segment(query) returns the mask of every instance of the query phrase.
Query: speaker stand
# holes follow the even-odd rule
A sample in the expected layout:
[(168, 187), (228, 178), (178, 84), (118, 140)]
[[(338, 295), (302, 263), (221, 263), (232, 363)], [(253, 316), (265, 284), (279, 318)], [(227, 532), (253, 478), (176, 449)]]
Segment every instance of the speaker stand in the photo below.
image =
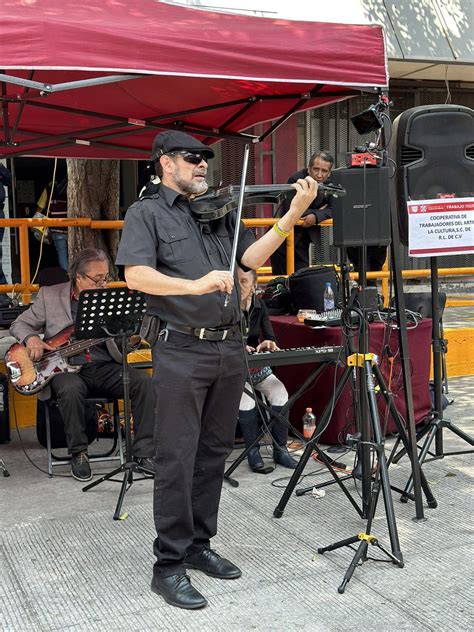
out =
[[(442, 336), (440, 330), (439, 285), (437, 261), (437, 257), (431, 257), (430, 261), (431, 273), (432, 330), (433, 371), (434, 379), (434, 406), (432, 420), (422, 430), (417, 437), (418, 440), (426, 435), (419, 457), (419, 464), (425, 462), (428, 455), (432, 456), (432, 460), (442, 459), (447, 456), (472, 453), (474, 450), (468, 450), (449, 452), (444, 452), (444, 429), (449, 430), (468, 444), (474, 447), (474, 438), (466, 433), (444, 417), (444, 412), (442, 404), (443, 386)], [(413, 484), (411, 476), (404, 490), (405, 495), (410, 494)], [(405, 451), (402, 451), (394, 457), (393, 462), (398, 462)], [(430, 450), (433, 440), (435, 444), (435, 452), (431, 454)]]

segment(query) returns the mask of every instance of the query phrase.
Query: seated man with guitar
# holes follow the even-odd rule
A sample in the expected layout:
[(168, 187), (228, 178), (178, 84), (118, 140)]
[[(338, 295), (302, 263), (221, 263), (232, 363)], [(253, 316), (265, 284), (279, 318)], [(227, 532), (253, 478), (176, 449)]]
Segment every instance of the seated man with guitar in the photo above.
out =
[[(10, 332), (22, 345), (15, 345), (7, 352), (6, 363), (13, 385), (18, 391), (26, 394), (38, 392), (39, 399), (46, 400), (51, 396), (49, 386), (58, 402), (59, 410), (64, 422), (68, 451), (71, 455), (71, 473), (74, 478), (84, 482), (92, 478), (88, 455), (84, 400), (88, 397), (97, 396), (123, 397), (122, 369), (120, 354), (113, 339), (82, 341), (66, 345), (72, 334), (78, 306), (78, 298), (81, 291), (104, 287), (109, 279), (109, 262), (106, 254), (101, 250), (90, 248), (78, 252), (69, 268), (70, 282), (41, 288), (34, 303), (11, 324)], [(143, 371), (130, 367), (130, 389), (131, 405), (134, 422), (134, 458), (153, 471), (154, 396), (150, 376)], [(65, 358), (72, 356), (71, 363), (66, 363)]]

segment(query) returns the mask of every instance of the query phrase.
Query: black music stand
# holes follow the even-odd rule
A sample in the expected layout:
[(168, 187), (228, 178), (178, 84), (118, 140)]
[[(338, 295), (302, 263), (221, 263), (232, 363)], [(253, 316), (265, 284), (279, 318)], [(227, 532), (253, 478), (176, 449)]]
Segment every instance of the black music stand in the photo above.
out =
[(122, 352), (122, 373), (126, 450), (125, 449), (126, 461), (117, 468), (83, 488), (84, 493), (108, 479), (120, 482), (112, 478), (118, 474), (123, 473), (120, 492), (113, 518), (117, 520), (121, 519), (121, 508), (126, 491), (133, 485), (133, 473), (138, 472), (150, 475), (154, 475), (152, 471), (133, 461), (133, 453), (131, 435), (130, 412), (130, 397), (129, 392), (130, 380), (127, 356), (128, 348), (128, 338), (136, 333), (143, 317), (146, 308), (144, 294), (127, 288), (104, 288), (106, 289), (85, 290), (80, 293), (78, 308), (75, 325), (75, 339), (101, 338), (105, 334), (120, 341)]

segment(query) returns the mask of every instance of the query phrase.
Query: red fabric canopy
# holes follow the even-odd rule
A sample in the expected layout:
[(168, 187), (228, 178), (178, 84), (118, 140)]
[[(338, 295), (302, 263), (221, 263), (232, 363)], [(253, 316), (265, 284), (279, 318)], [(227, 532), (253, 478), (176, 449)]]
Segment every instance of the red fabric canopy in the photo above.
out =
[[(2, 155), (34, 154), (67, 157), (118, 158), (145, 158), (149, 153), (154, 135), (163, 129), (176, 127), (196, 134), (210, 144), (218, 138), (232, 137), (258, 122), (272, 120), (359, 94), (361, 90), (388, 85), (382, 27), (287, 21), (227, 14), (173, 6), (152, 0), (129, 0), (125, 2), (86, 0), (38, 0), (31, 4), (18, 0), (5, 0), (0, 9), (0, 46), (3, 70), (2, 99), (9, 107), (3, 111), (4, 144), (0, 149)], [(98, 85), (83, 84), (94, 78), (102, 78)]]

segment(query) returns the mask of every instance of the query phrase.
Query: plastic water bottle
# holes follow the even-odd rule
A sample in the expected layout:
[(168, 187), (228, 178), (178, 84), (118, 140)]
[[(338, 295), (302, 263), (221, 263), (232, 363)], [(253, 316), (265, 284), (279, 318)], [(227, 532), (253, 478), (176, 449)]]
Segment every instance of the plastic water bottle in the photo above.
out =
[(335, 306), (334, 295), (331, 285), (331, 283), (327, 282), (325, 288), (323, 297), (324, 301), (324, 311), (328, 311), (333, 310)]
[(303, 434), (305, 439), (310, 439), (315, 431), (316, 425), (316, 417), (312, 411), (312, 407), (307, 407), (302, 419), (303, 421)]

